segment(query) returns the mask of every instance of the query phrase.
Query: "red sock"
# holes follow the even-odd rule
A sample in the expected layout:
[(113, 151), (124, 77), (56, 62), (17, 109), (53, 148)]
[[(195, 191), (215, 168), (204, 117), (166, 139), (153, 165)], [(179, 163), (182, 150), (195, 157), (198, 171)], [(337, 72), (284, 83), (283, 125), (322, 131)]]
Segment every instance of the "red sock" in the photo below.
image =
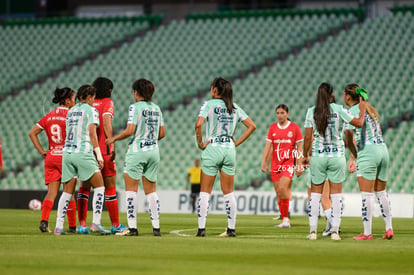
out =
[(72, 200), (74, 201), (70, 201), (68, 207), (67, 214), (69, 227), (76, 227), (76, 201)]
[(80, 187), (78, 193), (77, 200), (77, 204), (78, 214), (79, 224), (82, 226), (87, 226), (86, 221), (87, 216), (88, 200), (90, 191), (91, 190), (86, 188)]
[(48, 200), (44, 200), (42, 204), (42, 211), (41, 220), (48, 221), (50, 214), (51, 211), (53, 207), (54, 203), (53, 201)]
[(108, 210), (112, 225), (115, 227), (119, 227), (119, 216), (118, 201), (116, 195), (116, 188), (114, 185), (113, 187), (107, 188), (105, 190), (105, 203)]
[(280, 202), (280, 208), (281, 206), (280, 210), (282, 218), (288, 217), (289, 205), (289, 199), (281, 199)]
[(282, 202), (278, 201), (278, 207), (280, 214), (280, 216), (282, 216), (281, 209), (281, 203)]

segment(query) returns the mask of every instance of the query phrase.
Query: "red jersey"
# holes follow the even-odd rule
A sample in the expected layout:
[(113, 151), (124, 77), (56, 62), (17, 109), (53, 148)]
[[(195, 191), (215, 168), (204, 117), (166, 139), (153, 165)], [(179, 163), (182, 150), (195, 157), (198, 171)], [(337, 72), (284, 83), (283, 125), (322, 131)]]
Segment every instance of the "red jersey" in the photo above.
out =
[(104, 131), (103, 118), (104, 115), (110, 115), (112, 118), (114, 115), (114, 107), (113, 100), (109, 98), (104, 98), (102, 99), (95, 99), (93, 106), (94, 107), (98, 110), (99, 114), (99, 126), (97, 129), (97, 133), (99, 146), (102, 153), (102, 155), (109, 155), (110, 153), (110, 147), (105, 144), (105, 141), (107, 138)]
[(269, 129), (266, 139), (267, 141), (271, 142), (273, 146), (272, 163), (279, 163), (284, 162), (288, 160), (294, 161), (298, 155), (296, 149), (296, 143), (304, 140), (300, 129), (298, 125), (290, 121), (289, 120), (286, 126), (282, 127), (277, 123), (272, 124)]
[(49, 148), (48, 155), (55, 156), (62, 156), (62, 151), (66, 137), (66, 117), (69, 109), (65, 107), (58, 107), (49, 113), (40, 120), (37, 125), (45, 131), (47, 135), (49, 144)]

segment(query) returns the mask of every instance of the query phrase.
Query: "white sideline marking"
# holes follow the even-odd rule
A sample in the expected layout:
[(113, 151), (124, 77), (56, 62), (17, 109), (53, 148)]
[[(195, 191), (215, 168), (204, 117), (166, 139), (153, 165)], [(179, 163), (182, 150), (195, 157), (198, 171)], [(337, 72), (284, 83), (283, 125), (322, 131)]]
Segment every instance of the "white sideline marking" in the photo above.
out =
[(190, 229), (186, 229), (176, 230), (170, 231), (170, 234), (172, 234), (182, 237), (189, 237), (193, 235), (185, 234), (184, 234), (180, 232), (190, 231), (197, 230), (197, 228), (194, 228)]
[[(275, 229), (275, 234), (269, 235), (256, 235), (252, 234), (246, 235), (238, 235), (237, 238), (274, 238), (283, 239), (292, 238), (292, 236), (302, 236), (302, 234), (298, 235), (299, 234), (279, 234), (282, 233), (280, 232), (285, 230), (286, 229), (279, 230)], [(195, 237), (195, 233), (191, 235), (183, 233), (183, 232), (194, 231), (196, 232), (198, 228), (191, 228), (189, 229), (182, 229), (170, 231), (169, 233), (181, 237)], [(266, 228), (268, 227), (247, 227), (250, 229), (261, 229)], [(208, 228), (211, 229), (222, 229), (222, 227), (218, 228), (218, 227), (214, 228)], [(220, 234), (216, 235), (210, 235), (219, 237)], [(240, 228), (244, 228), (242, 227), (237, 227)]]

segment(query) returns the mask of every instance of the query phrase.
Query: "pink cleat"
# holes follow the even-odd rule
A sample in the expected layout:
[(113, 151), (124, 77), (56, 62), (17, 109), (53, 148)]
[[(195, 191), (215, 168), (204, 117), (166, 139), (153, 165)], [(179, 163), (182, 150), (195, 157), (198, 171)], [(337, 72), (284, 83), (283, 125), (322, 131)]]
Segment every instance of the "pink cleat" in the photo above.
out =
[(359, 236), (354, 236), (353, 239), (356, 240), (373, 240), (373, 238), (372, 234), (368, 235), (368, 236), (363, 234), (362, 232)]
[(383, 237), (381, 237), (385, 240), (386, 239), (390, 240), (392, 239), (394, 234), (392, 229), (389, 229), (385, 231)]

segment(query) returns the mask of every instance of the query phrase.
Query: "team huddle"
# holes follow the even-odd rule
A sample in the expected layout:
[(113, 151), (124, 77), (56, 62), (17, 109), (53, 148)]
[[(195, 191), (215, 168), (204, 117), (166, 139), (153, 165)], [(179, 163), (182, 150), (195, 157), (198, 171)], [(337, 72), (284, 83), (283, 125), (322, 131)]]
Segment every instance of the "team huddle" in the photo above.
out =
[[(111, 122), (114, 115), (114, 105), (111, 96), (113, 85), (111, 80), (99, 76), (91, 85), (81, 86), (76, 93), (70, 88), (56, 89), (53, 101), (60, 106), (49, 113), (34, 126), (29, 135), (35, 147), (45, 159), (45, 183), (48, 187), (48, 192), (43, 202), (42, 216), (39, 228), (43, 232), (50, 232), (48, 220), (61, 183), (65, 183), (63, 192), (59, 200), (54, 235), (64, 235), (64, 218), (68, 216), (69, 232), (83, 234), (94, 232), (127, 236), (139, 236), (137, 225), (137, 193), (140, 180), (147, 200), (154, 236), (161, 236), (160, 225), (160, 201), (156, 192), (156, 185), (160, 159), (158, 143), (166, 134), (161, 110), (152, 100), (154, 85), (146, 79), (139, 79), (132, 84), (134, 104), (130, 105), (127, 126), (120, 134), (113, 136)], [(372, 240), (372, 215), (374, 193), (379, 203), (386, 225), (383, 239), (391, 239), (393, 235), (389, 200), (386, 192), (387, 170), (389, 160), (387, 148), (382, 137), (377, 111), (369, 104), (367, 91), (354, 84), (347, 85), (344, 92), (345, 103), (352, 108), (348, 110), (335, 103), (332, 85), (323, 82), (319, 87), (315, 106), (308, 109), (305, 121), (305, 135), (304, 139), (298, 125), (290, 121), (288, 107), (283, 104), (276, 106), (277, 123), (271, 125), (266, 138), (261, 170), (271, 176), (275, 189), (282, 220), (279, 228), (290, 228), (288, 208), (293, 175), (301, 176), (304, 169), (309, 167), (311, 180), (309, 210), (310, 240), (316, 240), (319, 206), (324, 188), (327, 184), (332, 205), (330, 210), (328, 235), (334, 240), (340, 240), (340, 229), (342, 210), (342, 184), (345, 179), (346, 160), (345, 155), (345, 142), (351, 153), (348, 168), (349, 172), (356, 172), (362, 196), (362, 216), (364, 232), (353, 238), (357, 240)], [(237, 204), (233, 189), (236, 166), (236, 148), (245, 141), (256, 130), (256, 125), (241, 107), (233, 102), (233, 91), (231, 83), (221, 77), (212, 81), (210, 92), (211, 98), (202, 105), (195, 126), (198, 147), (202, 150), (201, 163), (200, 195), (197, 206), (198, 220), (197, 237), (205, 237), (209, 200), (217, 174), (220, 173), (221, 187), (223, 192), (228, 224), (226, 231), (219, 236), (236, 237)], [(128, 227), (119, 222), (118, 202), (116, 195), (115, 142), (130, 137), (129, 147), (125, 158), (124, 171)], [(89, 228), (86, 223), (89, 194), (91, 185), (95, 189), (92, 201), (93, 212), (92, 223)], [(100, 223), (104, 202), (107, 207), (112, 226), (109, 230)], [(47, 133), (49, 144), (49, 151), (43, 149), (37, 136), (43, 131)], [(236, 140), (234, 133), (241, 124), (245, 125), (243, 133)], [(78, 180), (80, 185), (75, 202), (74, 193)], [(76, 209), (80, 225), (76, 228)]]

